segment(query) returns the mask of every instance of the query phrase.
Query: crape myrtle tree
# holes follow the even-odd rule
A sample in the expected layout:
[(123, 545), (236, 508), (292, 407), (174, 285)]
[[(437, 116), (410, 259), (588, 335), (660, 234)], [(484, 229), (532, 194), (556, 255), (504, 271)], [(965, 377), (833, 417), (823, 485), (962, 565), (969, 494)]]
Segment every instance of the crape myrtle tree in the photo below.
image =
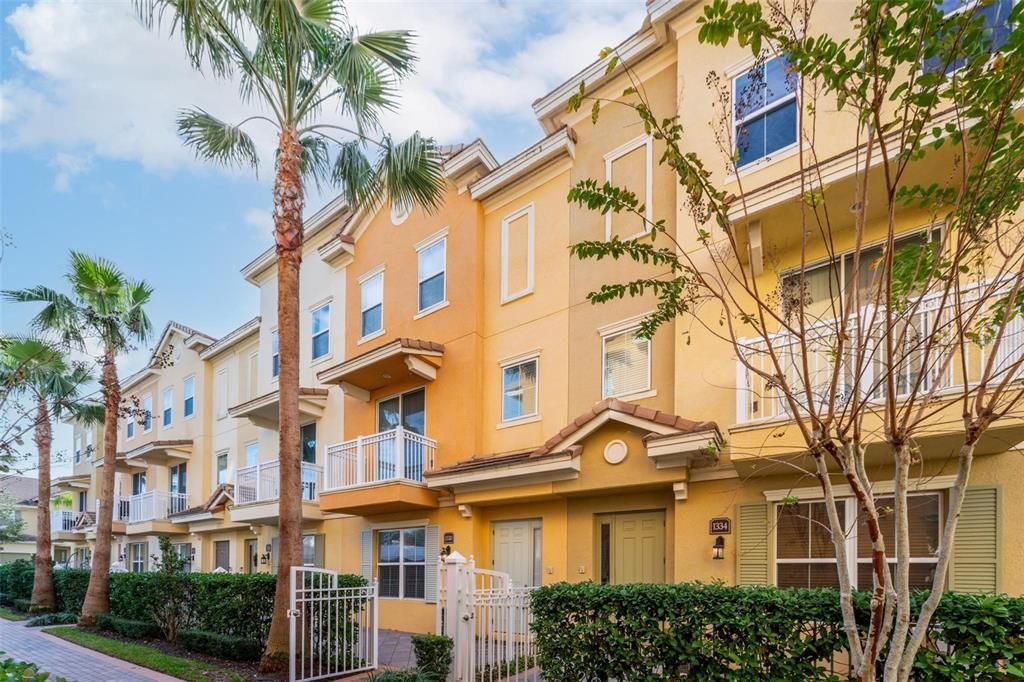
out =
[(128, 278), (113, 262), (72, 250), (69, 269), (65, 276), (71, 293), (67, 294), (44, 285), (2, 293), (7, 301), (43, 304), (31, 322), (34, 330), (65, 349), (86, 352), (98, 349), (99, 380), (103, 402), (104, 448), (99, 511), (96, 524), (96, 536), (89, 582), (79, 621), (82, 625), (95, 625), (97, 615), (109, 612), (109, 581), (118, 421), (124, 412), (116, 362), (118, 356), (134, 348), (134, 344), (144, 342), (152, 335), (152, 325), (145, 311), (153, 290), (145, 281)]
[[(649, 237), (577, 243), (571, 250), (582, 259), (628, 259), (656, 266), (661, 275), (605, 284), (588, 296), (594, 304), (627, 296), (649, 296), (658, 302), (639, 332), (648, 337), (663, 323), (679, 316), (690, 325), (686, 331), (719, 340), (723, 356), (735, 356), (749, 379), (738, 387), (790, 418), (806, 449), (806, 472), (820, 484), (836, 559), (841, 606), (853, 673), (861, 679), (907, 680), (946, 583), (960, 513), (977, 443), (998, 420), (1020, 415), (1024, 356), (1024, 247), (1021, 202), (1024, 197), (1024, 129), (1018, 109), (1024, 86), (1024, 4), (1006, 2), (954, 3), (929, 0), (863, 0), (857, 3), (843, 39), (815, 30), (833, 9), (807, 0), (756, 3), (713, 0), (698, 19), (701, 43), (749, 47), (758, 65), (781, 55), (787, 64), (785, 78), (798, 101), (797, 222), (786, 226), (794, 268), (757, 275), (750, 231), (749, 192), (738, 171), (747, 131), (731, 122), (748, 94), (730, 92), (722, 75), (711, 73), (706, 81), (717, 104), (710, 128), (722, 157), (708, 160), (688, 149), (688, 136), (708, 136), (708, 129), (684, 130), (675, 112), (653, 112), (634, 73), (625, 65), (632, 85), (612, 101), (594, 100), (581, 85), (569, 108), (590, 107), (595, 124), (605, 105), (629, 106), (663, 149), (659, 163), (677, 176), (682, 216), (673, 235), (662, 218), (648, 221)], [(956, 472), (939, 537), (929, 596), (912, 612), (908, 496), (912, 473), (922, 461), (922, 432), (935, 425), (958, 432), (959, 443), (945, 465)], [(859, 522), (868, 532), (871, 555), (870, 620), (865, 629), (856, 623), (846, 538)], [(631, 191), (590, 179), (572, 188), (568, 200), (592, 210), (646, 216), (642, 201)], [(818, 120), (845, 116), (851, 122), (848, 139), (838, 141), (829, 127), (829, 151), (850, 150), (851, 183), (825, 182)], [(898, 218), (911, 210), (930, 215), (929, 237), (906, 237)], [(836, 498), (836, 485), (852, 490), (860, 518), (843, 522)], [(868, 445), (883, 447), (892, 466), (885, 475), (865, 463)], [(912, 175), (943, 158), (936, 181), (918, 185)], [(728, 193), (721, 189), (723, 160), (739, 189)], [(823, 249), (828, 261), (824, 271), (808, 261)], [(876, 494), (873, 487), (883, 479), (895, 493)], [(619, 55), (605, 49), (611, 73)]]
[[(279, 575), (288, 577), (292, 566), (301, 565), (300, 437), (298, 419), (299, 363), (299, 275), (302, 257), (305, 181), (341, 187), (350, 210), (372, 211), (386, 198), (402, 209), (416, 205), (431, 209), (440, 204), (445, 186), (441, 159), (433, 140), (417, 133), (400, 142), (382, 131), (381, 115), (396, 108), (399, 83), (414, 67), (413, 36), (408, 30), (357, 34), (348, 20), (343, 2), (336, 0), (135, 0), (142, 21), (151, 28), (164, 19), (171, 32), (179, 34), (195, 69), (224, 78), (237, 78), (240, 98), (262, 112), (239, 122), (224, 121), (201, 109), (184, 109), (178, 119), (178, 132), (199, 157), (224, 164), (256, 168), (259, 157), (256, 144), (247, 131), (253, 126), (266, 125), (277, 137), (273, 186), (274, 231), (277, 259), (277, 305), (280, 366), (279, 380), (280, 540)], [(267, 671), (282, 668), (287, 654), (289, 579), (278, 581), (272, 625), (260, 669)]]
[(71, 361), (62, 349), (37, 338), (5, 338), (0, 338), (0, 385), (13, 396), (22, 396), (29, 403), (28, 410), (35, 410), (32, 418), (24, 420), (31, 429), (36, 450), (35, 465), (38, 479), (35, 566), (31, 603), (31, 612), (48, 612), (56, 609), (56, 596), (53, 579), (50, 514), (51, 496), (51, 457), (53, 437), (53, 420), (70, 417), (89, 423), (102, 422), (102, 412), (98, 405), (82, 400), (81, 395), (93, 378), (88, 363)]

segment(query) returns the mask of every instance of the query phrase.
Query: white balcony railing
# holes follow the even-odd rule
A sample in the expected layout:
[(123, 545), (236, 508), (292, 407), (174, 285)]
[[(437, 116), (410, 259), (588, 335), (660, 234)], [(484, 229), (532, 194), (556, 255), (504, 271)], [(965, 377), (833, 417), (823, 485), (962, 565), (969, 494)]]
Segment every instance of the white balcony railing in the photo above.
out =
[(188, 506), (186, 494), (157, 491), (152, 491), (128, 497), (128, 523), (135, 523), (158, 520), (165, 520), (172, 514), (184, 511)]
[[(978, 380), (986, 361), (986, 347), (968, 354), (966, 377), (958, 361), (950, 362), (945, 369), (937, 366), (940, 361), (937, 356), (949, 354), (944, 341), (937, 341), (925, 368), (924, 347), (933, 334), (951, 334), (951, 310), (940, 306), (940, 296), (926, 296), (910, 316), (894, 321), (893, 339), (902, 341), (902, 348), (895, 352), (898, 371), (895, 380), (897, 396), (903, 398), (910, 394), (920, 378), (917, 395), (923, 395), (935, 387), (941, 391)], [(803, 351), (807, 353), (807, 372), (811, 395), (819, 406), (830, 399), (832, 375), (837, 359), (836, 322), (828, 321), (809, 326), (803, 345), (795, 335), (780, 333), (771, 336), (770, 347), (777, 358), (787, 384), (795, 390), (803, 386)], [(790, 411), (782, 391), (771, 378), (779, 375), (765, 339), (758, 338), (739, 341), (744, 359), (759, 371), (753, 371), (737, 360), (737, 424), (788, 418)], [(866, 307), (861, 312), (860, 330), (869, 335), (867, 344), (856, 344), (857, 320), (852, 319), (846, 330), (852, 339), (844, 347), (862, 346), (870, 357), (857, 377), (853, 355), (838, 359), (843, 365), (835, 392), (838, 410), (852, 397), (855, 389), (868, 400), (881, 401), (885, 394), (884, 336), (879, 330), (884, 327), (885, 318), (882, 310)], [(998, 376), (1001, 368), (1008, 367), (1024, 353), (1024, 322), (1018, 316), (1008, 323), (995, 359), (993, 372)], [(964, 295), (965, 299), (976, 300), (977, 288), (971, 288)]]
[[(251, 504), (276, 500), (279, 496), (279, 459), (241, 468), (236, 472), (234, 498), (236, 505)], [(301, 473), (301, 496), (304, 501), (317, 501), (323, 480), (323, 471), (321, 465), (303, 462)]]
[(392, 430), (358, 438), (327, 447), (325, 479), (325, 490), (336, 490), (396, 480), (416, 482), (424, 482), (424, 472), (433, 468), (437, 449), (437, 441), (399, 427)]
[[(123, 498), (118, 495), (113, 499), (113, 512), (112, 523), (125, 523), (129, 522), (130, 510), (130, 498)], [(95, 514), (94, 521), (99, 518), (100, 501), (96, 499), (95, 506)]]
[(75, 532), (75, 525), (77, 520), (78, 512), (70, 510), (51, 510), (50, 516), (51, 518), (51, 532), (56, 533), (66, 533)]

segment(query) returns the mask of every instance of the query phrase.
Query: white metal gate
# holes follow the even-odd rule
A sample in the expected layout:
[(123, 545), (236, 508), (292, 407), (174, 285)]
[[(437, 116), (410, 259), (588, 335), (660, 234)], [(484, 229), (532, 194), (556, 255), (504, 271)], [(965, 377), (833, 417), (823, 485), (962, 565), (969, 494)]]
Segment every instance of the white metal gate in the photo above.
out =
[(534, 635), (531, 629), (532, 617), (530, 594), (534, 588), (514, 586), (507, 573), (476, 568), (473, 558), (467, 560), (456, 552), (440, 562), (439, 571), (440, 590), (437, 614), (437, 632), (451, 638), (454, 644), (452, 672), (450, 678), (453, 682), (491, 682), (499, 680), (532, 681), (540, 679), (535, 663)]
[(378, 647), (378, 616), (377, 583), (361, 587), (348, 587), (338, 586), (338, 572), (314, 568), (292, 567), (289, 618), (289, 681), (296, 682), (325, 679), (376, 668)]

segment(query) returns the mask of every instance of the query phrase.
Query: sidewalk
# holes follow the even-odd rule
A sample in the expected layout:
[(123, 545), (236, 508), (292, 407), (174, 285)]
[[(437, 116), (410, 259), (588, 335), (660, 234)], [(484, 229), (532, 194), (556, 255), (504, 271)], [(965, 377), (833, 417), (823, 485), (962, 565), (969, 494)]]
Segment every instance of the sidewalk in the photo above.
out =
[(62, 677), (71, 682), (174, 682), (178, 679), (79, 646), (43, 632), (41, 628), (28, 628), (21, 622), (14, 622), (0, 619), (0, 651), (5, 652), (4, 656), (36, 664), (41, 671), (51, 673), (51, 679)]

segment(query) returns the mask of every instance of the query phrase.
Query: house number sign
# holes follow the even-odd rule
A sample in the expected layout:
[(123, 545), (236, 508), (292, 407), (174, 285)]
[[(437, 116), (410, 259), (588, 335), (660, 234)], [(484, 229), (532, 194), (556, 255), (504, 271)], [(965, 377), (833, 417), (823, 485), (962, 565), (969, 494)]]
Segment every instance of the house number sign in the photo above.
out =
[(709, 534), (716, 535), (731, 534), (731, 518), (715, 518), (710, 520), (709, 527)]

